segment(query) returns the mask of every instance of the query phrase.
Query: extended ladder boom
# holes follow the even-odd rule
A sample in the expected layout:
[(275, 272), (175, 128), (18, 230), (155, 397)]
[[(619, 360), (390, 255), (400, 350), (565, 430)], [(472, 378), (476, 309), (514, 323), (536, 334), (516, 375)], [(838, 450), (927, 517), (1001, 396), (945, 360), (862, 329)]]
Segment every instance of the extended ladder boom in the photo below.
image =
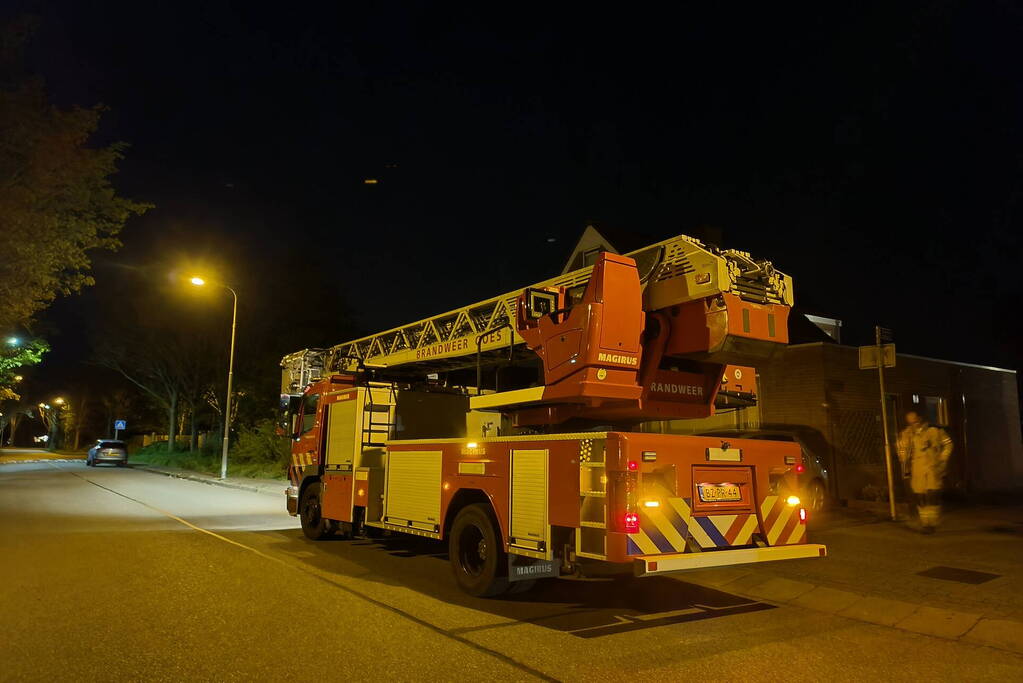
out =
[[(471, 367), (482, 357), (486, 359), (513, 352), (525, 342), (515, 329), (517, 301), (524, 289), (511, 292), (402, 326), (323, 349), (305, 349), (285, 356), (282, 360), (282, 393), (296, 393), (309, 383), (329, 373), (351, 371), (364, 367), (398, 368), (405, 366), (422, 374)], [(728, 294), (754, 304), (773, 304), (789, 307), (793, 304), (792, 278), (774, 269), (769, 261), (756, 261), (746, 252), (719, 249), (687, 236), (681, 235), (626, 254), (636, 262), (643, 293), (643, 310), (652, 312), (691, 302)], [(580, 300), (594, 269), (588, 266), (533, 285), (530, 289), (563, 289), (571, 303)]]

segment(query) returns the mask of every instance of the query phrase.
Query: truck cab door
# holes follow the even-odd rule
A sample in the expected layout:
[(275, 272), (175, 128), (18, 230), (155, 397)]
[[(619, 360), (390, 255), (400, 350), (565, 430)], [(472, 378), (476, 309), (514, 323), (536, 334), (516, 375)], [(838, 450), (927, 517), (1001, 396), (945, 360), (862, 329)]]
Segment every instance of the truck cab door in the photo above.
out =
[(302, 401), (301, 412), (297, 415), (298, 419), (297, 430), (293, 435), (292, 454), (295, 461), (301, 465), (315, 464), (319, 462), (318, 455), (319, 440), (321, 427), (321, 422), (318, 409), (320, 397), (318, 393), (305, 396)]

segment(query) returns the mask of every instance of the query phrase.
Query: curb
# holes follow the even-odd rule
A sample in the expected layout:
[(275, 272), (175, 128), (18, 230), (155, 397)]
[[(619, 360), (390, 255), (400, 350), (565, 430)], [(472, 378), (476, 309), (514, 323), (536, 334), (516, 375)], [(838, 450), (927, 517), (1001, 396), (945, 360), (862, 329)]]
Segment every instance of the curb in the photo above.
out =
[(979, 614), (969, 613), (849, 592), (805, 582), (776, 577), (767, 577), (731, 568), (717, 570), (704, 570), (698, 575), (679, 574), (674, 577), (681, 581), (732, 593), (755, 600), (798, 607), (831, 614), (850, 619), (894, 628), (924, 635), (990, 647), (1023, 655), (1023, 622), (1012, 620), (985, 617)]
[[(208, 476), (181, 471), (167, 470), (140, 464), (129, 464), (132, 469), (165, 476), (203, 483), (209, 485), (235, 489), (264, 494), (275, 495), (267, 486), (262, 487), (221, 480)], [(281, 482), (282, 487), (286, 487), (286, 482)]]
[(57, 462), (81, 462), (86, 459), (83, 457), (59, 457), (55, 458), (39, 458), (17, 459), (4, 459), (0, 458), (0, 465), (8, 465), (34, 463)]

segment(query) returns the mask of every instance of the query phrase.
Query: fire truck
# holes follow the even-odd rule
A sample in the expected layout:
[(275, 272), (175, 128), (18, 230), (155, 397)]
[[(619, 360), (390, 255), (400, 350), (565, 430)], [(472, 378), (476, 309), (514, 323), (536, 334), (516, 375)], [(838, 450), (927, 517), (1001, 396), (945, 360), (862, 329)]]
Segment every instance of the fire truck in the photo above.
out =
[(699, 568), (825, 556), (825, 546), (807, 543), (807, 514), (798, 497), (802, 455), (797, 443), (660, 434), (647, 427), (670, 420), (693, 419), (756, 403), (755, 362), (769, 357), (788, 343), (787, 320), (793, 301), (791, 278), (745, 252), (721, 249), (684, 235), (627, 254), (599, 253), (590, 265), (535, 285), (396, 328), (326, 348), (301, 350), (282, 358), (282, 426), (293, 440), (287, 507), (310, 539), (408, 534), (446, 541), (455, 581), (467, 593), (482, 597), (523, 590), (539, 579), (620, 571), (646, 576)]

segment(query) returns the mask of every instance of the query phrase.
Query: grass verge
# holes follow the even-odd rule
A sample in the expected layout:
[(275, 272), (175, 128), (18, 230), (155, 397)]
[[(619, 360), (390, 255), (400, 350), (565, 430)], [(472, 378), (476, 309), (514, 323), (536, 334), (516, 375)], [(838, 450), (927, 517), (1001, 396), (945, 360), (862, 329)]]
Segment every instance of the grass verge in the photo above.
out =
[[(165, 443), (157, 443), (146, 447), (129, 455), (129, 462), (194, 471), (219, 476), (221, 465), (221, 457), (219, 453), (197, 451), (197, 452), (180, 451), (168, 452)], [(286, 469), (279, 462), (232, 462), (229, 453), (228, 466), (228, 477), (237, 477), (285, 480), (286, 476)]]

